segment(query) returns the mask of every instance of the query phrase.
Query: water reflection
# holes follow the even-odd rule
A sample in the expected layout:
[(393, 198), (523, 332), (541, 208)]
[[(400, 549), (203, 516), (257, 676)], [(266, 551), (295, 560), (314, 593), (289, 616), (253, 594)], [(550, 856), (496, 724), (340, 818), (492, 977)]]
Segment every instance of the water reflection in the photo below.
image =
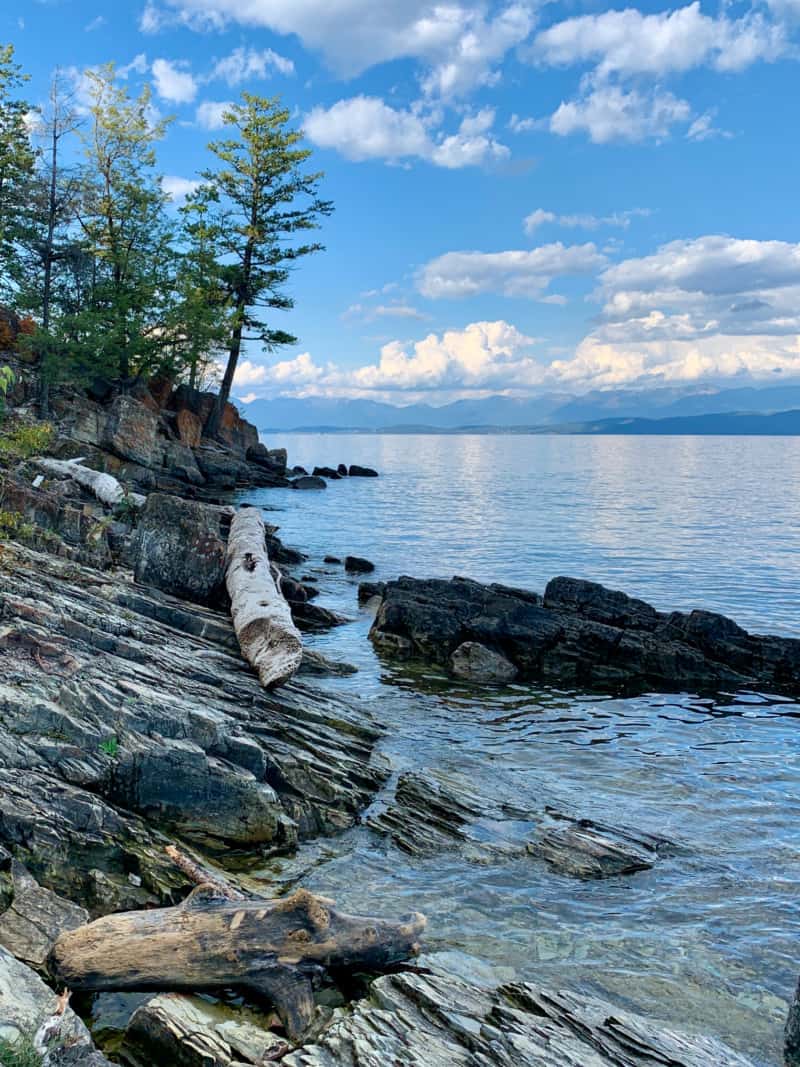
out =
[[(299, 880), (355, 911), (423, 909), (431, 917), (428, 947), (465, 952), (543, 982), (586, 988), (680, 1026), (717, 1034), (762, 1064), (778, 1064), (786, 1000), (799, 972), (800, 780), (799, 706), (771, 694), (707, 696), (649, 694), (627, 700), (518, 685), (499, 691), (456, 686), (433, 670), (415, 672), (379, 663), (366, 639), (370, 618), (361, 611), (354, 623), (313, 639), (320, 651), (358, 664), (359, 675), (325, 683), (366, 702), (388, 730), (382, 749), (395, 769), (443, 772), (486, 800), (486, 833), (507, 816), (507, 834), (519, 841), (537, 825), (545, 806), (668, 836), (677, 846), (648, 872), (587, 884), (556, 874), (530, 855), (446, 855), (413, 860), (364, 827), (305, 849), (297, 860), (276, 862), (263, 874), (272, 886)], [(298, 437), (288, 442), (293, 459), (302, 463), (356, 461), (382, 469), (380, 482), (349, 480), (318, 494), (263, 493), (288, 541), (312, 553), (305, 569), (319, 576), (322, 602), (354, 617), (356, 582), (321, 562), (325, 553), (366, 555), (378, 564), (377, 577), (460, 573), (539, 588), (555, 573), (570, 573), (600, 579), (668, 608), (701, 605), (725, 611), (752, 628), (800, 633), (800, 608), (796, 596), (800, 552), (799, 441), (710, 439), (472, 438), (341, 437)]]

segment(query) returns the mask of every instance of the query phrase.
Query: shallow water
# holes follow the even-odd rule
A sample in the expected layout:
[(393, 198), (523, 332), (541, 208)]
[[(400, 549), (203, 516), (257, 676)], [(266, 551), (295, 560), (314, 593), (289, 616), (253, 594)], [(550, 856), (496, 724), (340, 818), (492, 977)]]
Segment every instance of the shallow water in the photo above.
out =
[(358, 462), (379, 468), (382, 477), (331, 483), (325, 492), (262, 491), (245, 497), (266, 506), (286, 541), (310, 553), (304, 571), (320, 578), (321, 602), (351, 616), (353, 623), (312, 640), (316, 648), (359, 665), (358, 676), (324, 683), (361, 698), (388, 730), (381, 749), (395, 770), (443, 770), (492, 803), (510, 802), (522, 814), (506, 834), (529, 840), (546, 803), (569, 813), (665, 834), (679, 846), (650, 871), (593, 883), (559, 876), (531, 856), (469, 861), (456, 853), (413, 860), (364, 828), (305, 849), (297, 860), (273, 864), (263, 876), (295, 880), (334, 897), (349, 910), (394, 914), (414, 907), (430, 916), (426, 948), (463, 951), (511, 974), (594, 991), (683, 1028), (717, 1034), (761, 1064), (778, 1064), (787, 999), (800, 970), (798, 884), (800, 880), (800, 707), (770, 695), (722, 695), (714, 701), (688, 694), (618, 699), (522, 686), (501, 690), (464, 688), (437, 677), (381, 665), (366, 638), (370, 620), (356, 605), (356, 582), (321, 561), (325, 553), (365, 555), (377, 564), (376, 578), (461, 574), (541, 589), (549, 577), (563, 573), (600, 580), (668, 609), (700, 606), (722, 610), (749, 628), (800, 635), (797, 585), (800, 551), (800, 439), (345, 436), (282, 435), (292, 461), (307, 465)]

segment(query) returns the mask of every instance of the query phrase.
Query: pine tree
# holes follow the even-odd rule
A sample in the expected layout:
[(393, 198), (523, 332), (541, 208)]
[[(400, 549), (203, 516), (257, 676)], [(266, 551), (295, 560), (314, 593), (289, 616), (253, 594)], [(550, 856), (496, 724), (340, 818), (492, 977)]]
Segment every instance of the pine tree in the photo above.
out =
[(42, 358), (40, 381), (40, 406), (43, 417), (48, 414), (50, 382), (59, 372), (64, 342), (55, 326), (62, 311), (58, 299), (58, 273), (68, 258), (74, 256), (79, 242), (75, 229), (79, 184), (78, 174), (64, 164), (64, 140), (76, 131), (79, 125), (79, 117), (72, 104), (72, 97), (64, 91), (63, 76), (56, 70), (51, 83), (47, 106), (36, 127), (36, 136), (41, 146), (34, 171), (26, 183), (25, 205), (17, 238), (22, 267), (17, 298), (19, 306), (38, 317), (40, 325), (30, 342)]
[(124, 379), (161, 370), (162, 357), (171, 342), (165, 324), (168, 315), (176, 257), (173, 230), (165, 209), (166, 199), (155, 169), (155, 143), (164, 136), (168, 122), (153, 117), (149, 87), (133, 100), (119, 83), (112, 64), (85, 73), (90, 85), (90, 125), (83, 137), (86, 157), (81, 223), (96, 265), (88, 305), (75, 324), (84, 356), (94, 353), (97, 371)]
[(30, 107), (17, 93), (28, 79), (14, 61), (13, 45), (0, 46), (0, 282), (7, 295), (13, 288), (14, 279), (18, 276), (18, 265), (16, 259), (16, 241), (22, 208), (25, 202), (25, 187), (33, 166), (34, 157), (29, 138), (28, 121)]
[(240, 104), (233, 105), (223, 119), (232, 136), (208, 145), (219, 162), (219, 168), (205, 172), (199, 196), (209, 209), (231, 303), (226, 368), (217, 399), (206, 426), (208, 436), (217, 435), (224, 406), (229, 396), (244, 341), (257, 340), (270, 352), (279, 346), (296, 342), (296, 338), (260, 319), (261, 310), (288, 310), (294, 303), (285, 291), (292, 262), (324, 248), (319, 242), (292, 243), (295, 238), (319, 227), (319, 220), (333, 211), (332, 204), (317, 196), (321, 173), (303, 173), (302, 166), (311, 154), (309, 149), (298, 147), (302, 135), (288, 126), (290, 114), (278, 101), (244, 93)]

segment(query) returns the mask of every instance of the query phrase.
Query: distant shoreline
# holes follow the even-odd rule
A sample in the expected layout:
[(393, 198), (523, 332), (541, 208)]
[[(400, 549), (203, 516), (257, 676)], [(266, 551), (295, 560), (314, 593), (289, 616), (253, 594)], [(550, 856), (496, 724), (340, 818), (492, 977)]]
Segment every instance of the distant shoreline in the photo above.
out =
[(571, 436), (728, 436), (790, 437), (800, 436), (800, 409), (767, 414), (736, 412), (654, 419), (629, 417), (547, 425), (467, 425), (451, 428), (421, 424), (393, 425), (375, 428), (359, 426), (343, 427), (323, 424), (291, 427), (260, 427), (262, 434), (344, 434), (409, 436), (413, 435), (450, 436), (456, 435)]

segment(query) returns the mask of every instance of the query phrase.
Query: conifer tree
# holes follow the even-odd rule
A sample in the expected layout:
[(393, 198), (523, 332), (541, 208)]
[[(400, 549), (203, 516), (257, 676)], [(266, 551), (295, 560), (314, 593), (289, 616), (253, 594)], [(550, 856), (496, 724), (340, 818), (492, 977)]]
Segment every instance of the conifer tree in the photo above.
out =
[(0, 283), (7, 296), (18, 273), (16, 258), (16, 241), (22, 208), (25, 202), (25, 186), (33, 167), (34, 157), (29, 137), (28, 120), (31, 108), (18, 94), (27, 79), (14, 59), (13, 45), (0, 47)]
[(317, 191), (322, 174), (302, 171), (311, 150), (299, 146), (302, 133), (289, 127), (289, 113), (277, 100), (244, 93), (239, 104), (232, 105), (223, 118), (228, 137), (208, 145), (218, 162), (218, 168), (202, 173), (204, 183), (197, 196), (207, 205), (230, 299), (227, 346), (227, 363), (217, 399), (206, 426), (207, 435), (216, 436), (245, 340), (259, 341), (269, 352), (282, 345), (294, 343), (296, 338), (262, 318), (264, 310), (288, 310), (294, 305), (285, 288), (293, 262), (324, 247), (318, 242), (302, 241), (308, 232), (319, 228), (320, 219), (333, 211), (332, 203), (320, 199)]

